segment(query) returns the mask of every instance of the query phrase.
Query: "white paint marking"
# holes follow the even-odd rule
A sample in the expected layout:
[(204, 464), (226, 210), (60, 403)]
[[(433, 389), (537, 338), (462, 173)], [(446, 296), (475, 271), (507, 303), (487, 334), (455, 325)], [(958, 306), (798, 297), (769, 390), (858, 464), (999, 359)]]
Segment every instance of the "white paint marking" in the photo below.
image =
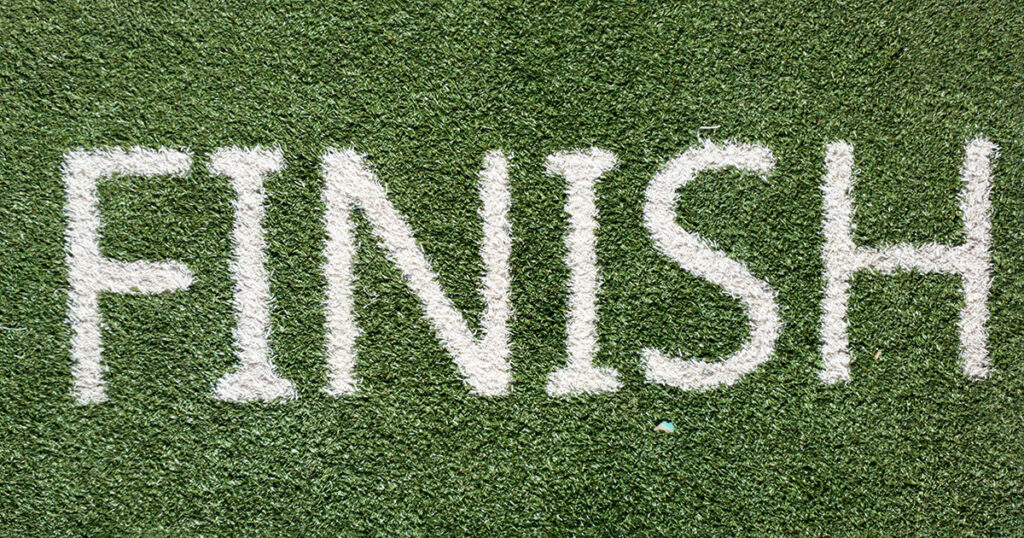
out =
[(676, 191), (696, 178), (699, 172), (732, 167), (766, 177), (774, 167), (774, 157), (768, 148), (758, 145), (716, 144), (705, 140), (703, 145), (694, 147), (670, 161), (648, 186), (644, 216), (646, 226), (660, 250), (690, 272), (722, 287), (727, 294), (744, 303), (750, 326), (751, 336), (741, 349), (724, 361), (710, 362), (665, 357), (659, 350), (648, 348), (643, 351), (647, 381), (690, 390), (701, 390), (723, 385), (731, 385), (771, 357), (781, 326), (773, 291), (765, 281), (757, 278), (741, 263), (730, 258), (695, 233), (685, 231), (675, 223)]
[(567, 250), (566, 263), (570, 269), (570, 290), (567, 332), (568, 365), (549, 374), (546, 390), (551, 395), (563, 395), (587, 393), (614, 392), (621, 387), (616, 369), (608, 367), (595, 367), (592, 362), (598, 350), (597, 333), (597, 296), (599, 285), (596, 246), (597, 214), (594, 190), (595, 184), (602, 175), (615, 167), (618, 161), (613, 153), (596, 148), (583, 151), (553, 154), (547, 158), (547, 172), (552, 175), (563, 176), (567, 181), (567, 194), (566, 211), (569, 216), (569, 229), (565, 241)]
[(416, 242), (411, 228), (387, 198), (385, 190), (361, 156), (352, 149), (341, 151), (331, 149), (324, 155), (322, 165), (326, 184), (324, 194), (327, 233), (325, 270), (328, 282), (327, 299), (327, 352), (329, 383), (327, 391), (335, 396), (355, 392), (357, 382), (353, 370), (356, 359), (354, 344), (358, 331), (353, 311), (352, 289), (355, 246), (349, 207), (357, 206), (363, 211), (390, 258), (401, 271), (409, 286), (419, 299), (440, 341), (452, 356), (460, 372), (474, 393), (488, 396), (508, 394), (511, 389), (508, 334), (511, 240), (508, 217), (510, 202), (506, 157), (499, 151), (487, 154), (481, 177), (480, 195), (482, 200), (483, 236), (481, 251), (485, 269), (481, 292), (486, 304), (482, 321), (483, 337), (478, 339), (442, 290), (422, 250)]
[(855, 272), (868, 269), (890, 274), (898, 270), (960, 274), (966, 299), (960, 318), (960, 351), (965, 375), (972, 379), (986, 378), (990, 373), (985, 324), (988, 318), (987, 300), (991, 284), (991, 245), (990, 190), (992, 162), (999, 148), (985, 138), (976, 138), (966, 144), (961, 177), (964, 184), (959, 198), (965, 227), (965, 243), (955, 246), (930, 243), (919, 246), (900, 244), (878, 248), (860, 247), (853, 243), (851, 232), (853, 208), (853, 147), (845, 142), (830, 143), (826, 149), (826, 172), (824, 186), (824, 231), (826, 240), (823, 250), (826, 278), (825, 296), (823, 300), (822, 347), (824, 367), (819, 376), (825, 384), (850, 380), (850, 360), (846, 317), (849, 298), (850, 279)]
[(234, 334), (234, 344), (239, 362), (238, 369), (221, 377), (214, 392), (218, 398), (229, 402), (269, 401), (294, 398), (296, 394), (292, 383), (276, 373), (271, 357), (269, 338), (271, 301), (269, 276), (266, 267), (264, 230), (262, 224), (265, 215), (263, 182), (266, 177), (283, 169), (285, 164), (281, 149), (244, 148), (219, 148), (210, 157), (210, 169), (212, 173), (229, 177), (236, 194), (234, 228), (232, 237), (234, 256), (231, 267), (235, 285), (234, 304), (236, 319)]
[(157, 176), (182, 176), (190, 170), (191, 158), (187, 153), (175, 150), (134, 148), (129, 150), (116, 149), (66, 152), (62, 170), (67, 199), (65, 209), (68, 220), (66, 235), (69, 290), (69, 321), (73, 330), (71, 350), (74, 396), (80, 405), (107, 401), (101, 356), (102, 350), (101, 317), (99, 309), (99, 293), (104, 292), (131, 294), (153, 294), (189, 288), (192, 282), (192, 272), (183, 264), (175, 261), (157, 262), (136, 261), (128, 262), (109, 259), (101, 254), (99, 244), (101, 225), (97, 185), (98, 180), (118, 175)]

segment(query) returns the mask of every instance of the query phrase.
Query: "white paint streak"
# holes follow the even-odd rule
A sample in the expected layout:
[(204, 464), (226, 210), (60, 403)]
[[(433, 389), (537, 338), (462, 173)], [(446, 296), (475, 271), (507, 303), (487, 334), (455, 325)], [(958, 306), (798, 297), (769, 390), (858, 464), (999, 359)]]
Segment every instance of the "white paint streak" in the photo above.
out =
[(482, 321), (483, 337), (478, 339), (440, 287), (423, 251), (416, 242), (411, 228), (390, 202), (373, 172), (353, 149), (341, 151), (331, 149), (324, 155), (322, 165), (326, 184), (325, 192), (327, 239), (325, 247), (327, 281), (327, 352), (329, 383), (328, 392), (337, 396), (355, 392), (357, 381), (353, 372), (356, 359), (355, 342), (358, 331), (353, 311), (352, 289), (355, 248), (350, 208), (355, 205), (363, 211), (390, 258), (396, 265), (419, 300), (440, 341), (452, 356), (460, 372), (474, 393), (485, 395), (504, 395), (511, 390), (508, 334), (511, 240), (508, 217), (510, 202), (506, 157), (498, 151), (487, 154), (481, 177), (480, 193), (482, 198), (483, 238), (481, 249), (485, 270), (481, 291), (486, 305)]
[(851, 234), (853, 207), (853, 147), (845, 142), (830, 143), (826, 149), (826, 172), (824, 184), (824, 231), (826, 240), (823, 250), (826, 278), (825, 296), (823, 300), (822, 347), (824, 367), (819, 375), (823, 382), (829, 384), (850, 379), (850, 360), (846, 317), (849, 298), (850, 279), (855, 272), (868, 269), (890, 274), (898, 270), (960, 274), (966, 299), (960, 318), (960, 352), (965, 376), (974, 379), (986, 378), (990, 372), (985, 324), (988, 318), (987, 300), (991, 284), (991, 244), (990, 191), (992, 160), (997, 154), (998, 146), (983, 138), (976, 138), (966, 144), (961, 177), (964, 185), (959, 198), (965, 227), (965, 243), (955, 246), (930, 243), (919, 246), (903, 244), (873, 248), (855, 246)]
[(567, 332), (568, 365), (551, 373), (548, 378), (547, 392), (552, 395), (610, 392), (617, 391), (621, 386), (616, 369), (608, 367), (595, 367), (592, 362), (598, 350), (597, 333), (597, 295), (600, 283), (597, 264), (596, 237), (598, 211), (595, 201), (594, 187), (600, 177), (617, 165), (614, 153), (595, 148), (584, 151), (552, 154), (547, 160), (547, 172), (552, 175), (563, 176), (567, 181), (567, 194), (566, 211), (569, 216), (569, 229), (565, 241), (567, 250), (566, 263), (570, 270), (570, 290)]
[(157, 176), (182, 176), (190, 170), (191, 158), (187, 153), (175, 150), (134, 148), (129, 150), (115, 148), (110, 150), (74, 151), (66, 153), (62, 170), (67, 199), (65, 209), (68, 220), (66, 239), (69, 289), (69, 319), (73, 332), (71, 351), (74, 396), (79, 404), (101, 403), (107, 400), (101, 360), (102, 345), (99, 294), (105, 292), (132, 294), (150, 294), (185, 289), (192, 284), (192, 273), (184, 264), (177, 262), (118, 261), (103, 257), (99, 247), (101, 223), (97, 186), (98, 180), (118, 175)]
[(648, 186), (644, 216), (646, 226), (660, 250), (690, 272), (722, 287), (725, 292), (745, 305), (751, 332), (750, 338), (735, 354), (721, 362), (708, 362), (665, 357), (659, 350), (647, 348), (643, 351), (647, 380), (689, 390), (700, 390), (732, 384), (770, 358), (781, 326), (773, 291), (765, 281), (757, 278), (741, 263), (730, 258), (695, 233), (685, 231), (675, 223), (676, 191), (696, 178), (699, 172), (733, 167), (745, 172), (756, 173), (764, 177), (774, 168), (774, 159), (770, 150), (760, 145), (717, 144), (705, 141), (703, 145), (694, 147), (670, 161)]
[(295, 390), (292, 383), (277, 374), (272, 362), (269, 343), (271, 298), (269, 277), (266, 267), (265, 251), (266, 246), (262, 224), (265, 215), (263, 182), (266, 177), (283, 169), (285, 164), (281, 149), (261, 149), (221, 148), (209, 156), (211, 173), (229, 177), (237, 197), (234, 202), (235, 215), (232, 239), (234, 252), (231, 268), (235, 283), (234, 306), (236, 318), (233, 340), (240, 367), (220, 378), (214, 393), (218, 398), (229, 402), (268, 401), (295, 398)]

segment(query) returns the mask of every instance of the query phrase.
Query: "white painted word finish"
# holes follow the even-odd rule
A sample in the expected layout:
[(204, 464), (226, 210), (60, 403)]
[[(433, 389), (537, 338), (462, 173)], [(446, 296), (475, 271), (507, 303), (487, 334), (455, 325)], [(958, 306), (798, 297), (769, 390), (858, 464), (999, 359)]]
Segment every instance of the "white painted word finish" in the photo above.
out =
[[(508, 217), (510, 204), (507, 156), (498, 150), (485, 155), (479, 183), (483, 237), (480, 253), (485, 271), (479, 288), (485, 304), (480, 331), (472, 330), (440, 285), (408, 222), (393, 206), (371, 168), (355, 150), (329, 150), (322, 156), (326, 233), (325, 243), (327, 392), (340, 397), (356, 392), (357, 325), (353, 310), (353, 262), (356, 251), (351, 210), (361, 209), (384, 249), (418, 299), (440, 342), (452, 357), (470, 392), (486, 396), (508, 395), (512, 384), (509, 342), (511, 237)], [(990, 182), (997, 146), (982, 137), (965, 143), (960, 203), (965, 229), (964, 244), (893, 245), (876, 248), (855, 245), (851, 237), (854, 148), (844, 141), (825, 147), (823, 246), (825, 288), (821, 329), (823, 364), (820, 376), (824, 384), (851, 379), (846, 317), (851, 276), (864, 269), (890, 273), (904, 269), (960, 275), (965, 299), (959, 322), (963, 374), (977, 380), (990, 374), (987, 344), (988, 295), (991, 285)], [(701, 390), (734, 383), (771, 357), (781, 326), (774, 290), (742, 264), (675, 222), (676, 191), (706, 171), (730, 168), (767, 177), (776, 165), (772, 151), (763, 145), (704, 142), (669, 160), (647, 186), (643, 222), (660, 252), (688, 271), (715, 284), (744, 305), (750, 334), (740, 349), (724, 360), (711, 362), (670, 357), (653, 347), (643, 350), (642, 367), (647, 380), (687, 390)], [(68, 223), (66, 233), (74, 397), (83, 405), (107, 400), (101, 360), (102, 342), (98, 301), (100, 292), (146, 294), (188, 289), (193, 272), (181, 262), (116, 261), (102, 256), (99, 246), (101, 224), (96, 183), (117, 176), (179, 176), (189, 172), (192, 160), (187, 152), (168, 149), (112, 149), (67, 152), (63, 166)], [(217, 398), (233, 402), (282, 400), (296, 397), (293, 383), (277, 373), (269, 355), (270, 289), (265, 257), (263, 179), (284, 169), (285, 159), (279, 148), (221, 148), (210, 155), (210, 172), (228, 179), (234, 189), (233, 258), (236, 368), (221, 377), (213, 390)], [(549, 374), (546, 391), (552, 395), (610, 392), (622, 387), (616, 369), (596, 365), (599, 275), (596, 251), (597, 209), (594, 192), (596, 181), (618, 165), (614, 153), (593, 148), (552, 154), (546, 160), (547, 173), (566, 179), (568, 221), (565, 262), (570, 270), (566, 365)]]

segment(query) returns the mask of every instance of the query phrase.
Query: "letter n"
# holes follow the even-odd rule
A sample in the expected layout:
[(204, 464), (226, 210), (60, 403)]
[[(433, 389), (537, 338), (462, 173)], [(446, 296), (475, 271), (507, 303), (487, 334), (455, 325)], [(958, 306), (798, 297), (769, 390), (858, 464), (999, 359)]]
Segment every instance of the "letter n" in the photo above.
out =
[(353, 311), (353, 265), (356, 249), (350, 212), (352, 208), (361, 209), (390, 259), (397, 266), (410, 288), (420, 300), (426, 315), (442, 344), (451, 355), (465, 381), (474, 393), (490, 396), (508, 394), (511, 386), (508, 334), (511, 240), (508, 217), (510, 202), (506, 157), (498, 151), (486, 155), (480, 183), (483, 241), (480, 249), (485, 269), (481, 291), (486, 306), (482, 321), (482, 335), (478, 337), (468, 326), (460, 313), (442, 290), (408, 223), (387, 198), (385, 190), (361, 156), (352, 149), (341, 151), (331, 149), (323, 156), (322, 166), (325, 182), (326, 227), (325, 270), (328, 284), (326, 306), (327, 353), (329, 385), (326, 391), (336, 395), (350, 394), (356, 390), (356, 380), (353, 370), (356, 358), (355, 341), (358, 331)]

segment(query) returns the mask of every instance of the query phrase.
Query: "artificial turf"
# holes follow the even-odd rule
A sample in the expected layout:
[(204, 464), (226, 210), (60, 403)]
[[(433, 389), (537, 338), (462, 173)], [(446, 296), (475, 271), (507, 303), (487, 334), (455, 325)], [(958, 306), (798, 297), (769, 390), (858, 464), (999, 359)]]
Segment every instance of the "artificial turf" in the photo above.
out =
[[(809, 2), (805, 1), (641, 2), (46, 2), (7, 0), (0, 13), (0, 534), (554, 534), (695, 533), (1024, 534), (1024, 274), (1024, 5), (1013, 2)], [(474, 327), (481, 315), (477, 175), (487, 150), (511, 152), (514, 393), (497, 399), (471, 395), (402, 279), (360, 219), (356, 296), (361, 393), (340, 399), (325, 394), (323, 230), (319, 158), (329, 146), (364, 151), (427, 253), (444, 289)], [(992, 183), (993, 273), (989, 347), (995, 374), (981, 382), (964, 378), (958, 354), (959, 277), (913, 273), (856, 275), (849, 304), (852, 382), (827, 387), (818, 380), (824, 144), (840, 139), (854, 144), (858, 170), (855, 240), (863, 244), (963, 240), (957, 197), (964, 141), (982, 133), (1001, 147)], [(775, 288), (784, 326), (772, 359), (731, 387), (695, 393), (644, 382), (639, 351), (646, 346), (711, 360), (737, 350), (748, 334), (743, 306), (659, 253), (643, 225), (644, 188), (665, 162), (701, 138), (765, 143), (778, 163), (768, 180), (733, 172), (710, 173), (679, 191), (678, 224), (707, 238)], [(182, 260), (196, 276), (189, 291), (150, 296), (105, 295), (101, 304), (109, 403), (79, 407), (71, 394), (61, 154), (71, 149), (139, 145), (189, 148), (196, 160), (186, 178), (127, 178), (102, 184), (103, 252), (114, 259)], [(280, 145), (288, 168), (266, 181), (274, 363), (297, 387), (298, 399), (280, 404), (228, 404), (212, 397), (214, 382), (233, 367), (230, 259), (233, 194), (228, 179), (209, 175), (207, 154), (220, 146)], [(547, 397), (545, 376), (565, 363), (566, 296), (564, 179), (544, 174), (544, 158), (552, 152), (594, 146), (615, 152), (622, 164), (599, 182), (600, 364), (617, 367), (625, 387), (617, 393), (573, 398)], [(664, 419), (675, 421), (675, 435), (652, 431)]]

